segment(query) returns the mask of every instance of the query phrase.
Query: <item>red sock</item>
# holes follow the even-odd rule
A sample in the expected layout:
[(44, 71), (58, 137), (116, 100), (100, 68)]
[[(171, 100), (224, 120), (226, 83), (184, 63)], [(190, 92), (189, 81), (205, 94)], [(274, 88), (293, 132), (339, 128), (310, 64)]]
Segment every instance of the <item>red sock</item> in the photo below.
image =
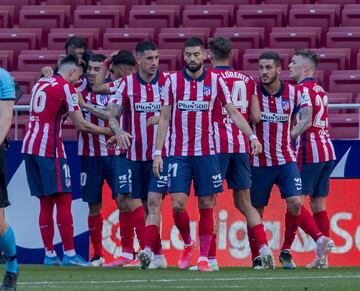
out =
[(122, 251), (128, 253), (132, 254), (133, 252), (133, 242), (134, 232), (133, 225), (131, 221), (132, 217), (132, 212), (121, 212), (119, 213), (120, 231), (121, 243), (122, 247)]
[(295, 237), (297, 229), (299, 225), (301, 215), (292, 215), (291, 213), (287, 212), (285, 218), (285, 236), (282, 248), (281, 249), (281, 250), (290, 249)]
[(188, 214), (186, 210), (183, 210), (185, 211), (179, 213), (173, 212), (173, 214), (174, 222), (180, 233), (183, 239), (184, 243), (188, 245), (191, 244), (192, 241), (190, 233), (190, 223)]
[(57, 223), (60, 234), (62, 241), (64, 251), (74, 250), (74, 241), (73, 236), (74, 232), (73, 223), (73, 219), (71, 211), (72, 197), (71, 193), (59, 193), (55, 195), (55, 201), (57, 209)]
[(155, 246), (154, 247), (154, 251), (153, 249), (154, 255), (161, 255), (163, 254), (161, 241), (161, 237), (159, 231), (158, 233)]
[(299, 225), (304, 231), (306, 233), (312, 237), (315, 242), (322, 236), (322, 234), (316, 224), (313, 217), (311, 215), (307, 209), (303, 206), (302, 205), (301, 210)]
[(154, 252), (155, 246), (156, 245), (159, 234), (159, 230), (157, 226), (155, 225), (149, 225), (145, 227), (145, 247), (149, 248), (150, 249)]
[(145, 227), (145, 218), (144, 209), (142, 205), (132, 211), (131, 216), (132, 225), (135, 230), (140, 246), (141, 249), (144, 249), (144, 245)]
[(259, 224), (252, 227), (251, 226), (251, 230), (250, 230), (256, 242), (257, 248), (259, 249), (265, 245), (268, 245), (266, 235), (263, 224)]
[(252, 258), (253, 261), (256, 257), (260, 256), (259, 249), (257, 242), (253, 233), (253, 228), (250, 228), (248, 225), (247, 227), (247, 231), (250, 248), (251, 252)]
[(330, 233), (330, 224), (328, 214), (326, 210), (324, 210), (313, 214), (314, 219), (316, 224), (321, 232), (326, 236), (329, 237)]
[(203, 257), (208, 257), (210, 247), (213, 233), (214, 225), (213, 212), (213, 208), (208, 208), (206, 209), (199, 209), (200, 214), (199, 229), (200, 252), (200, 256)]
[(102, 232), (103, 222), (102, 215), (100, 214), (96, 214), (98, 215), (88, 216), (88, 221), (89, 233), (90, 239), (94, 249), (94, 256), (102, 256)]
[(54, 202), (53, 196), (42, 196), (44, 197), (40, 197), (40, 204), (39, 223), (40, 231), (45, 250), (46, 251), (53, 251), (54, 249), (53, 243), (54, 231), (53, 211), (55, 200)]
[(214, 234), (213, 233), (212, 238), (209, 251), (208, 258), (210, 259), (214, 259), (216, 258), (217, 246), (217, 236), (218, 235)]

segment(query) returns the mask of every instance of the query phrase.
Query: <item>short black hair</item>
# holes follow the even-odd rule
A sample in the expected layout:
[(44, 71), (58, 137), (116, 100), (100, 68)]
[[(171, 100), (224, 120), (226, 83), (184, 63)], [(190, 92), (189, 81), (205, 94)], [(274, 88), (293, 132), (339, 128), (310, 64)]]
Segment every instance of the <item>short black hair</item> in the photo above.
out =
[(92, 54), (90, 57), (89, 61), (98, 62), (104, 62), (106, 58), (106, 56), (102, 54)]
[(136, 45), (135, 52), (138, 53), (144, 53), (144, 51), (148, 50), (152, 50), (154, 51), (158, 49), (157, 45), (154, 42), (150, 41), (141, 41)]
[(308, 49), (298, 49), (300, 50), (296, 50), (294, 55), (299, 56), (301, 56), (311, 61), (311, 62), (315, 67), (316, 68), (319, 63), (319, 58), (317, 54), (315, 52)]
[(280, 67), (281, 63), (279, 54), (273, 51), (265, 51), (260, 55), (259, 60), (263, 59), (268, 60), (273, 60), (276, 67)]
[(65, 44), (65, 50), (67, 51), (69, 47), (76, 48), (84, 48), (86, 50), (87, 47), (86, 44), (85, 40), (82, 38), (77, 36), (73, 36), (73, 37), (68, 38)]
[(184, 49), (188, 47), (201, 47), (199, 48), (204, 49), (205, 45), (204, 47), (204, 43), (200, 38), (194, 37), (190, 37), (192, 38), (187, 39), (184, 44)]
[(65, 64), (72, 64), (76, 66), (81, 67), (84, 71), (86, 68), (86, 63), (77, 56), (76, 54), (72, 53), (71, 54), (67, 54), (61, 61), (60, 63), (60, 67)]
[(229, 59), (232, 48), (232, 44), (230, 39), (226, 37), (218, 36), (220, 37), (216, 37), (212, 38), (208, 41), (208, 45), (210, 50), (216, 59), (221, 60), (225, 60)]
[(126, 65), (134, 67), (136, 63), (135, 57), (134, 57), (132, 53), (126, 50), (120, 50), (112, 59), (112, 64), (116, 66), (117, 65)]

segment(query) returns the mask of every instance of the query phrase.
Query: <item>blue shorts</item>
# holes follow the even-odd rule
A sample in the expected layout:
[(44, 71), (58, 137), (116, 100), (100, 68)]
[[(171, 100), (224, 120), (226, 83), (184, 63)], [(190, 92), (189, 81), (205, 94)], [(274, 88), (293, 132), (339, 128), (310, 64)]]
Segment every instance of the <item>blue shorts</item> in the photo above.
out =
[(30, 190), (32, 196), (40, 197), (45, 196), (49, 196), (53, 195), (57, 193), (64, 193), (71, 192), (71, 182), (70, 169), (67, 163), (66, 158), (50, 158), (42, 157), (35, 155), (31, 155), (25, 154), (24, 158), (26, 170), (27, 178)]
[(301, 179), (298, 167), (295, 161), (287, 164), (277, 166), (261, 167), (251, 167), (251, 177), (252, 181), (251, 190), (251, 196), (252, 204), (256, 207), (263, 207), (267, 205), (269, 200), (272, 188), (274, 184), (278, 186), (281, 194), (281, 198), (284, 199), (294, 196), (302, 195), (302, 186)]
[(190, 194), (190, 189), (192, 178), (194, 181), (195, 196), (210, 196), (223, 191), (222, 178), (219, 165), (218, 160), (216, 155), (209, 155), (205, 156), (193, 156), (189, 157), (183, 156), (169, 156), (170, 180), (169, 193), (183, 193)]
[(249, 189), (251, 186), (251, 176), (250, 167), (249, 154), (245, 153), (220, 153), (217, 155), (220, 167), (221, 175), (227, 182), (229, 189), (240, 190), (245, 189)]
[(80, 178), (81, 190), (83, 201), (90, 203), (102, 203), (102, 190), (104, 181), (106, 181), (112, 191), (112, 198), (114, 199), (121, 194), (129, 194), (130, 190), (129, 181), (129, 172), (128, 161), (124, 155), (119, 156), (106, 156), (100, 157), (80, 156)]
[(329, 181), (334, 165), (335, 161), (329, 161), (325, 162), (308, 164), (302, 164), (302, 168), (300, 172), (302, 181), (302, 191), (304, 195), (309, 195), (315, 197), (326, 197), (329, 192)]
[(168, 191), (168, 166), (167, 162), (168, 158), (163, 158), (163, 174), (158, 179), (153, 173), (153, 161), (129, 161), (131, 170), (131, 198), (138, 199), (147, 200), (148, 193), (152, 192), (164, 194)]

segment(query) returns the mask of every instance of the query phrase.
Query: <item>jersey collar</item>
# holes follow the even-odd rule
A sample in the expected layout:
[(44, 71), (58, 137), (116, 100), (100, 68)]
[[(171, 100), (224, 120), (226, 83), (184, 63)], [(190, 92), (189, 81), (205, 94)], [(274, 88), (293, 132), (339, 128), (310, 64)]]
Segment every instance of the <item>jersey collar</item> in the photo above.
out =
[(159, 70), (157, 70), (155, 76), (149, 83), (142, 79), (139, 73), (140, 72), (136, 72), (136, 77), (140, 84), (143, 85), (151, 84), (153, 85), (157, 83), (159, 79), (160, 74)]
[(307, 81), (312, 82), (314, 82), (316, 80), (312, 77), (308, 77), (299, 82), (299, 84), (301, 84), (305, 82), (309, 82)]
[(198, 82), (202, 82), (204, 79), (206, 75), (207, 71), (205, 67), (203, 67), (203, 72), (200, 76), (199, 78), (195, 79), (194, 79), (188, 75), (188, 74), (185, 67), (184, 67), (182, 71), (182, 72), (184, 76), (187, 81), (192, 81), (194, 80)]
[(281, 83), (280, 88), (275, 94), (271, 95), (271, 94), (267, 92), (262, 83), (261, 84), (261, 90), (263, 95), (268, 96), (281, 97), (283, 92), (284, 92), (285, 88), (285, 87), (284, 83), (280, 80)]
[(214, 69), (217, 70), (228, 70), (232, 69), (232, 66), (215, 66)]

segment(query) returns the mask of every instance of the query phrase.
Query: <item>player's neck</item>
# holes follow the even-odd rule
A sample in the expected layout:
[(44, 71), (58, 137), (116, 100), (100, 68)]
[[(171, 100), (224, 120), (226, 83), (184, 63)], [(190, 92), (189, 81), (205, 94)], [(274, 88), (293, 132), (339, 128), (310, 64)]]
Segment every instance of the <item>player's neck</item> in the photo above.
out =
[(223, 60), (225, 61), (217, 60), (213, 60), (212, 65), (214, 68), (219, 67), (229, 67), (230, 65), (229, 60)]
[(155, 78), (156, 74), (157, 73), (153, 74), (148, 74), (140, 70), (138, 72), (141, 79), (147, 83), (149, 83)]
[(263, 86), (267, 92), (271, 95), (274, 95), (280, 90), (281, 86), (281, 82), (280, 80), (275, 80), (273, 83), (266, 85), (267, 84), (263, 84)]
[(198, 71), (194, 72), (192, 72), (186, 68), (186, 72), (190, 78), (194, 79), (195, 80), (197, 79), (203, 74), (204, 70), (204, 66), (202, 66)]
[(303, 82), (303, 80), (310, 78), (314, 78), (313, 74), (305, 74), (301, 76), (296, 80), (297, 82), (297, 84), (299, 84)]

